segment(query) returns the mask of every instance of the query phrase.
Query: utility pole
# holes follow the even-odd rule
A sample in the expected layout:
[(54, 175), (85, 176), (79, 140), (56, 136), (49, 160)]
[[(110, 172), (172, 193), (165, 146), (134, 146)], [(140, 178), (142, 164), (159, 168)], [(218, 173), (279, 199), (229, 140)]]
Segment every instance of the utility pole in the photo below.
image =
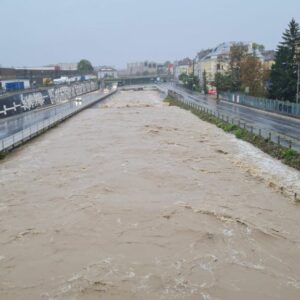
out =
[(299, 104), (299, 85), (300, 71), (300, 62), (298, 62), (298, 66), (297, 77), (297, 92), (296, 99), (296, 103)]
[(193, 58), (192, 62), (193, 60), (193, 65), (192, 74), (194, 77), (195, 67), (195, 58)]

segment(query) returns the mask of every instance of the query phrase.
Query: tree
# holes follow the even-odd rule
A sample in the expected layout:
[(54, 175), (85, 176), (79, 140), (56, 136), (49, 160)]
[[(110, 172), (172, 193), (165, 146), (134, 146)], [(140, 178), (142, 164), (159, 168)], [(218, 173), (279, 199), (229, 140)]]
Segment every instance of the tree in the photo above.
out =
[(207, 77), (206, 70), (204, 70), (202, 75), (203, 77), (203, 90), (205, 95), (209, 94), (208, 93), (207, 82)]
[(248, 53), (248, 46), (242, 43), (237, 43), (233, 45), (232, 45), (230, 49), (230, 60), (229, 64), (230, 68), (230, 73), (232, 85), (231, 90), (234, 91), (240, 91), (242, 85), (241, 78), (240, 70), (241, 66), (241, 62), (245, 57)]
[(253, 43), (252, 47), (254, 51), (254, 54), (257, 50), (262, 53), (263, 52), (265, 51), (265, 46), (261, 44), (255, 43)]
[(231, 77), (227, 74), (223, 74), (218, 72), (218, 73), (215, 74), (215, 83), (217, 94), (217, 99), (219, 99), (220, 93), (226, 91), (230, 90), (232, 84), (231, 79)]
[(185, 73), (181, 73), (178, 78), (184, 85), (187, 83), (188, 79), (188, 75)]
[(265, 96), (264, 77), (265, 75), (263, 65), (259, 58), (252, 54), (250, 54), (245, 57), (242, 60), (240, 64), (240, 72), (241, 86), (244, 90), (248, 89), (249, 94), (252, 96), (258, 96), (260, 97)]
[(86, 60), (87, 59), (82, 59), (77, 65), (77, 70), (81, 73), (90, 73), (94, 71), (93, 67), (90, 61)]
[(183, 73), (179, 75), (179, 80), (183, 83), (185, 87), (191, 90), (198, 90), (200, 89), (199, 84), (199, 80), (198, 76), (195, 76), (191, 74), (189, 75), (185, 73)]
[(300, 62), (299, 58), (299, 54), (297, 52), (297, 46), (300, 41), (300, 30), (299, 25), (293, 18), (282, 36), (282, 41), (279, 45), (276, 52), (275, 59), (275, 63), (272, 67), (271, 74), (270, 73), (271, 86), (269, 91), (269, 95), (271, 98), (291, 101), (295, 101), (296, 97), (297, 89), (297, 67)]

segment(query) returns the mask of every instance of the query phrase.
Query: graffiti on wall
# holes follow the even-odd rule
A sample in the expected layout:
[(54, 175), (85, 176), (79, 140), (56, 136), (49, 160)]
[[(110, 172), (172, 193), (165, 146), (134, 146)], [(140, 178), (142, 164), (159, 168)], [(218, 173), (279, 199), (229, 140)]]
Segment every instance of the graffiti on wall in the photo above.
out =
[(57, 104), (68, 101), (73, 98), (80, 95), (96, 90), (98, 87), (98, 83), (94, 81), (85, 81), (87, 82), (74, 83), (76, 84), (65, 86), (60, 86), (47, 89), (37, 92), (25, 92), (15, 95), (5, 97), (0, 100), (0, 117), (6, 117), (23, 112), (32, 110), (38, 107)]

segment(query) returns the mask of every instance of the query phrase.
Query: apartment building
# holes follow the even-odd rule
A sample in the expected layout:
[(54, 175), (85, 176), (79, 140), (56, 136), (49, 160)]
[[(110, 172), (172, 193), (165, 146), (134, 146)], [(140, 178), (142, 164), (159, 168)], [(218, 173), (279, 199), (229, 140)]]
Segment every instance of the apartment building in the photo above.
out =
[(158, 72), (158, 64), (155, 62), (143, 61), (145, 62), (140, 62), (128, 63), (127, 66), (127, 74), (130, 75), (148, 75), (157, 74)]
[(203, 57), (197, 58), (195, 65), (195, 75), (199, 76), (200, 82), (204, 81), (203, 80), (203, 73), (205, 70), (206, 74), (207, 82), (209, 83), (214, 81), (215, 76), (216, 72), (225, 73), (229, 70), (230, 54), (230, 50), (233, 45), (240, 43), (242, 43), (248, 47), (248, 53), (255, 53), (258, 58), (264, 61), (264, 58), (261, 52), (253, 49), (253, 42), (236, 42), (230, 41), (232, 42), (225, 42), (219, 45), (208, 53)]

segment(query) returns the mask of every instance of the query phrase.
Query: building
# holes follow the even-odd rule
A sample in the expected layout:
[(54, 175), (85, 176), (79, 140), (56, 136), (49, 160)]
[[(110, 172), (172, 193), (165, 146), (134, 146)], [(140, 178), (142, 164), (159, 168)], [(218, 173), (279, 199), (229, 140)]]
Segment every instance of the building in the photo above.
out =
[(224, 72), (228, 71), (229, 67), (229, 63), (230, 49), (236, 42), (226, 42), (228, 43), (223, 43), (219, 45), (203, 56), (198, 58), (196, 64), (197, 75), (202, 83), (203, 81), (203, 73), (205, 70), (208, 83), (214, 81), (214, 78), (217, 71)]
[(67, 71), (76, 71), (77, 69), (77, 65), (79, 64), (75, 63), (57, 63), (59, 64), (54, 65), (54, 67), (58, 67), (60, 70)]
[(174, 75), (174, 64), (171, 64), (171, 63), (167, 65), (168, 74), (173, 75)]
[(104, 66), (100, 67), (94, 69), (96, 70), (98, 79), (109, 78), (116, 78), (118, 77), (117, 70), (112, 67)]
[(248, 47), (248, 53), (254, 53), (263, 63), (264, 58), (261, 52), (253, 49), (253, 42), (227, 42), (219, 45), (208, 53), (203, 57), (199, 57), (196, 62), (195, 70), (197, 70), (195, 75), (199, 76), (200, 82), (203, 82), (203, 73), (205, 70), (208, 84), (214, 82), (215, 74), (218, 72), (222, 73), (226, 73), (229, 69), (230, 57), (230, 53), (231, 47), (237, 44), (242, 43)]
[(197, 53), (194, 63), (194, 74), (196, 77), (197, 75), (200, 81), (202, 76), (201, 68), (200, 61), (209, 54), (212, 50), (213, 49), (204, 49), (206, 50), (201, 50), (201, 51)]
[(192, 60), (189, 58), (185, 58), (181, 60), (174, 63), (174, 76), (175, 80), (179, 80), (179, 76), (182, 74), (192, 74), (193, 72), (193, 60)]
[(53, 79), (63, 77), (70, 77), (77, 76), (78, 74), (77, 70), (61, 70), (58, 66), (53, 66), (43, 67), (39, 67), (5, 68), (0, 67), (0, 80), (29, 80), (31, 86), (38, 85), (42, 85), (45, 78), (53, 80)]
[(262, 53), (264, 60), (264, 66), (265, 70), (271, 70), (273, 65), (275, 64), (275, 57), (276, 51), (272, 50), (266, 50), (268, 51), (263, 51)]
[(145, 62), (141, 62), (129, 63), (127, 65), (127, 75), (156, 75), (158, 72), (158, 64), (155, 62), (143, 61)]

